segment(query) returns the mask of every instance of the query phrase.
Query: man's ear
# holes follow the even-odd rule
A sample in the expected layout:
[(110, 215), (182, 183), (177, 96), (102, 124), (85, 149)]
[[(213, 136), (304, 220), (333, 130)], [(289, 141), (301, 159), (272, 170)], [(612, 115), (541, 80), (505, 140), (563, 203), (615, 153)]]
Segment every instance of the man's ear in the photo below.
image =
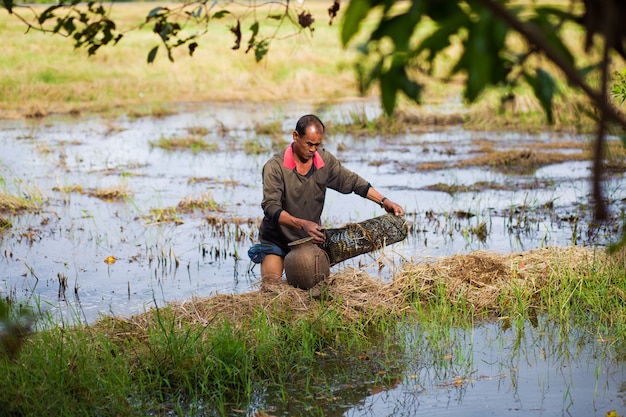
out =
[(295, 129), (292, 134), (293, 140), (296, 141), (297, 141), (297, 140), (299, 137), (298, 133)]

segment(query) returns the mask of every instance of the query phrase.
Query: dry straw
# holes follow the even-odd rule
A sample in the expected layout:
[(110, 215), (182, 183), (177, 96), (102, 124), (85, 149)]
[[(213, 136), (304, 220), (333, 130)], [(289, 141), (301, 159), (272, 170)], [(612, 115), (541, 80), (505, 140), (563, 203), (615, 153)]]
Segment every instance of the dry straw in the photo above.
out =
[[(303, 319), (319, 317), (327, 309), (331, 308), (348, 319), (374, 318), (380, 315), (391, 316), (402, 316), (411, 312), (413, 303), (427, 300), (438, 295), (444, 287), (450, 302), (463, 302), (478, 311), (492, 311), (498, 307), (499, 299), (520, 291), (532, 295), (558, 277), (575, 273), (582, 277), (593, 263), (608, 259), (604, 251), (578, 247), (550, 247), (519, 253), (502, 255), (486, 251), (478, 251), (469, 254), (438, 258), (427, 258), (418, 262), (407, 262), (393, 278), (386, 281), (359, 270), (349, 267), (328, 277), (321, 299), (311, 297), (309, 292), (292, 287), (284, 281), (270, 281), (262, 283), (258, 290), (242, 294), (230, 295), (220, 294), (205, 298), (194, 297), (183, 302), (170, 304), (169, 308), (177, 324), (181, 326), (185, 324), (208, 326), (226, 320), (238, 328), (247, 328), (263, 310), (267, 317), (287, 323)], [(155, 309), (129, 319), (107, 318), (108, 323), (118, 329), (119, 336), (121, 329), (128, 330), (128, 325), (141, 329), (155, 324), (156, 316)]]
[(0, 193), (0, 212), (6, 212), (13, 213), (36, 208), (36, 204), (32, 201), (17, 197), (5, 194)]

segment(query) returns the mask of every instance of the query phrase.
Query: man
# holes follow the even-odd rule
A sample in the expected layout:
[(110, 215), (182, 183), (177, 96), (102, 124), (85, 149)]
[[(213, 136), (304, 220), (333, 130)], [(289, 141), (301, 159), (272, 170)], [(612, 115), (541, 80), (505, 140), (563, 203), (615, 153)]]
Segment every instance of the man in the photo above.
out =
[(364, 179), (355, 173), (343, 167), (333, 155), (321, 148), (325, 131), (323, 122), (316, 115), (305, 115), (299, 119), (292, 134), (293, 142), (283, 151), (274, 155), (263, 167), (263, 196), (262, 207), (265, 215), (260, 227), (260, 243), (251, 247), (248, 253), (252, 261), (261, 264), (262, 280), (282, 277), (284, 256), (289, 252), (288, 244), (293, 241), (307, 237), (312, 237), (314, 242), (319, 244), (324, 242), (325, 236), (320, 217), (324, 206), (326, 189), (330, 188), (344, 194), (355, 193), (380, 205), (386, 212), (401, 215), (405, 214), (403, 208), (377, 191)]

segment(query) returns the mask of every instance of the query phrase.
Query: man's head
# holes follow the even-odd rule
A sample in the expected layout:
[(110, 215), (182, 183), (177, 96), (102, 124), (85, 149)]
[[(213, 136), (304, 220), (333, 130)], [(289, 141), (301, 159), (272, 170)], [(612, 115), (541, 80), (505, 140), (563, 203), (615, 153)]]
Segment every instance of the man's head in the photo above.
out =
[(325, 127), (321, 120), (315, 115), (305, 115), (300, 118), (296, 124), (296, 128), (293, 133), (294, 145), (295, 143), (294, 150), (299, 159), (304, 162), (312, 158), (317, 149), (321, 146), (325, 130)]
[(322, 121), (315, 115), (310, 114), (301, 117), (297, 122), (295, 130), (300, 136), (306, 135), (306, 131), (309, 127), (313, 125), (321, 131), (322, 135), (325, 131), (325, 127)]

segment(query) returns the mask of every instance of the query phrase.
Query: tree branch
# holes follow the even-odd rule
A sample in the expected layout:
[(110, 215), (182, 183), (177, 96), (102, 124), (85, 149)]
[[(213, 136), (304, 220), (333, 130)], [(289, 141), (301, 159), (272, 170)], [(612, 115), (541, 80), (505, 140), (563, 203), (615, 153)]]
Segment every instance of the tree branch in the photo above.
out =
[(610, 119), (626, 128), (626, 117), (622, 114), (605, 100), (601, 92), (596, 91), (587, 84), (579, 73), (563, 58), (561, 54), (552, 47), (541, 33), (534, 25), (527, 23), (521, 21), (507, 9), (495, 0), (475, 0), (490, 10), (505, 22), (512, 28), (518, 32), (529, 42), (537, 47), (544, 52), (547, 57), (563, 71), (570, 83), (581, 88), (586, 95), (597, 105), (602, 112), (607, 114)]

